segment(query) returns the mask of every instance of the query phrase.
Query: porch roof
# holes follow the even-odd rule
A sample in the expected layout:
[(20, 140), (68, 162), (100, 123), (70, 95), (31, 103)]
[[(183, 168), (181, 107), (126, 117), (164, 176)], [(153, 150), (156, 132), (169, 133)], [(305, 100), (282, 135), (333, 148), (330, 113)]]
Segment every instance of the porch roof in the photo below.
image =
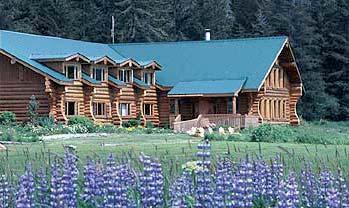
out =
[(237, 79), (233, 80), (218, 80), (202, 81), (180, 82), (175, 85), (170, 91), (168, 95), (173, 97), (188, 96), (197, 96), (214, 95), (221, 94), (219, 95), (224, 95), (228, 94), (235, 95), (240, 91), (244, 84), (246, 80), (244, 79)]

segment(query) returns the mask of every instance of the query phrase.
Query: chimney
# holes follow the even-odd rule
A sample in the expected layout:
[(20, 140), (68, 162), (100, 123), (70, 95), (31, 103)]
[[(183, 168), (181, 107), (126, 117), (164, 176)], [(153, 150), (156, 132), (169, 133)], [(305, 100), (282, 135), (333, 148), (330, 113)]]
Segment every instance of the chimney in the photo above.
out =
[(211, 30), (209, 29), (205, 29), (205, 39), (206, 41), (210, 41), (211, 39)]

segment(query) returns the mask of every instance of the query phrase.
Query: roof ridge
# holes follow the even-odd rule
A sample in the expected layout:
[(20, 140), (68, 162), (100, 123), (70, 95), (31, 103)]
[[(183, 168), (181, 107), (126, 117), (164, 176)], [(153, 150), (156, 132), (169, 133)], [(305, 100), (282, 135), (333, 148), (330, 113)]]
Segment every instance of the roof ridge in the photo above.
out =
[(202, 82), (213, 81), (211, 82), (218, 81), (246, 81), (247, 79), (247, 77), (240, 77), (242, 78), (237, 78), (231, 79), (233, 78), (227, 79), (215, 79), (201, 80), (197, 80), (185, 81), (181, 81), (177, 83), (180, 83), (195, 82)]
[(257, 40), (261, 40), (280, 39), (284, 39), (288, 38), (288, 37), (284, 35), (279, 35), (281, 36), (265, 36), (257, 37), (243, 38), (223, 39), (212, 40), (208, 41), (204, 40), (191, 40), (173, 41), (169, 41), (149, 42), (137, 42), (131, 43), (133, 42), (118, 43), (112, 44), (108, 44), (108, 46), (114, 49), (113, 47), (129, 45), (144, 45), (159, 44), (157, 45), (166, 44), (185, 44), (190, 43), (188, 44), (198, 43), (202, 43), (206, 44), (215, 43), (234, 42), (252, 41)]
[(89, 43), (103, 45), (108, 46), (108, 44), (104, 43), (89, 41), (80, 40), (69, 38), (55, 36), (47, 35), (42, 35), (30, 33), (19, 32), (15, 31), (5, 30), (0, 30), (0, 32), (10, 33), (15, 34), (29, 36), (42, 38), (46, 38), (60, 40), (67, 40), (81, 42), (85, 43)]

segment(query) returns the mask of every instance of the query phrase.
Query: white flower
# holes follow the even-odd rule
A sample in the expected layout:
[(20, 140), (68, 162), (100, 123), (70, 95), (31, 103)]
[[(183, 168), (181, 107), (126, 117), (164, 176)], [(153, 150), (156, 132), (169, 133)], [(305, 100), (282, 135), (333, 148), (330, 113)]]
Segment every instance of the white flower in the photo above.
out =
[(225, 132), (225, 131), (223, 127), (220, 127), (219, 130), (219, 134), (223, 134), (224, 136)]
[(229, 134), (234, 134), (235, 133), (235, 129), (231, 127), (229, 127), (228, 130)]

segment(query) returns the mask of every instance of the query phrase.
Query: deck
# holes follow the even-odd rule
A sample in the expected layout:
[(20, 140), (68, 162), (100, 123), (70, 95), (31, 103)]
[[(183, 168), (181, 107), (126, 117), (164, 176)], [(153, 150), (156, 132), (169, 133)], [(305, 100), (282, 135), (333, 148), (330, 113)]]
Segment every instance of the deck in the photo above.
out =
[(235, 128), (241, 129), (249, 127), (254, 127), (258, 125), (259, 123), (259, 118), (256, 116), (247, 115), (233, 114), (201, 114), (195, 119), (183, 121), (181, 119), (181, 115), (179, 115), (174, 119), (173, 124), (173, 128), (175, 132), (186, 132), (193, 128), (193, 127), (200, 128), (206, 128), (214, 126), (229, 126)]

